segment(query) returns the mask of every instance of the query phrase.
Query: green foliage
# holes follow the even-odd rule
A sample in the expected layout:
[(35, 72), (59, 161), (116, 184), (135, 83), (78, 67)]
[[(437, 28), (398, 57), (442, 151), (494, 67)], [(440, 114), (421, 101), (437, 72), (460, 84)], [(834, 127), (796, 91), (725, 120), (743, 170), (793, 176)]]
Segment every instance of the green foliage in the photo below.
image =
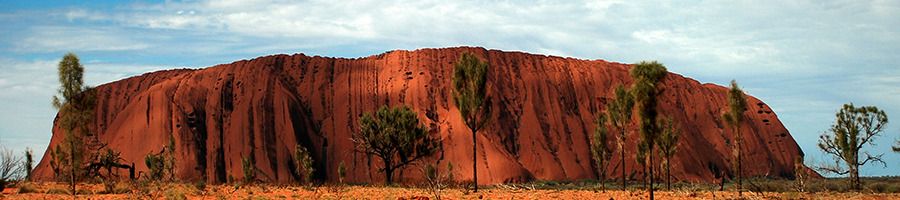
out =
[(649, 150), (649, 146), (648, 143), (644, 142), (638, 142), (637, 151), (636, 155), (635, 160), (643, 171), (644, 175), (643, 177), (645, 178), (647, 177), (646, 173), (647, 167), (647, 163)]
[(242, 157), (241, 159), (243, 175), (243, 180), (245, 184), (251, 184), (255, 182), (256, 180), (256, 172), (255, 161), (255, 157), (251, 154), (248, 158)]
[(150, 153), (152, 154), (147, 154), (145, 157), (145, 164), (149, 170), (149, 176), (148, 174), (149, 179), (154, 180), (161, 180), (163, 176), (165, 163), (163, 160), (164, 160), (161, 155)]
[(672, 118), (667, 118), (664, 120), (660, 120), (659, 125), (662, 129), (662, 134), (660, 135), (658, 143), (660, 155), (667, 159), (674, 155), (677, 151), (677, 146), (680, 138), (680, 129), (677, 127)]
[(631, 90), (632, 96), (639, 120), (639, 129), (643, 141), (649, 142), (648, 146), (651, 150), (658, 135), (658, 131), (655, 125), (658, 112), (656, 108), (657, 102), (657, 97), (660, 92), (657, 88), (658, 83), (664, 78), (667, 72), (665, 66), (655, 61), (649, 62), (643, 61), (634, 65), (630, 72), (631, 77), (634, 81)]
[(106, 149), (106, 150), (100, 158), (99, 163), (101, 166), (107, 170), (107, 175), (112, 175), (111, 172), (112, 168), (116, 167), (122, 159), (121, 160), (120, 153), (115, 151), (111, 149)]
[(612, 102), (608, 107), (608, 119), (617, 129), (622, 130), (631, 122), (632, 111), (634, 106), (634, 102), (632, 97), (629, 93), (628, 89), (624, 88), (624, 87), (620, 85), (615, 88), (615, 96)]
[(606, 169), (608, 162), (611, 157), (611, 151), (607, 142), (608, 135), (607, 128), (608, 130), (607, 123), (608, 121), (605, 113), (601, 113), (598, 117), (595, 122), (596, 126), (592, 139), (590, 142), (590, 148), (593, 160), (599, 176), (599, 180), (602, 186), (606, 178)]
[(352, 136), (352, 140), (356, 146), (356, 150), (371, 155), (379, 156), (383, 162), (383, 166), (380, 170), (384, 172), (386, 177), (385, 181), (389, 184), (393, 182), (392, 175), (395, 169), (399, 169), (422, 158), (432, 155), (440, 146), (440, 140), (431, 136), (420, 122), (416, 113), (406, 106), (390, 108), (386, 106), (381, 106), (374, 115), (366, 112), (360, 120), (360, 131)]
[[(628, 125), (631, 123), (632, 113), (634, 105), (633, 99), (628, 90), (621, 85), (616, 87), (614, 100), (607, 107), (608, 121), (620, 132), (617, 136), (617, 147), (620, 152), (622, 158), (624, 158), (626, 153), (625, 144)], [(626, 187), (626, 172), (625, 168), (626, 164), (625, 159), (621, 159), (620, 168), (622, 173), (621, 177), (623, 191)]]
[(27, 180), (31, 180), (32, 174), (32, 169), (34, 168), (33, 152), (30, 148), (27, 148), (25, 152), (25, 156), (24, 169), (26, 175), (25, 178)]
[[(859, 167), (870, 162), (878, 162), (886, 167), (886, 163), (881, 158), (883, 154), (873, 155), (866, 151), (859, 151), (867, 144), (874, 146), (874, 138), (880, 135), (888, 122), (886, 113), (874, 106), (870, 106), (856, 107), (852, 104), (844, 104), (841, 110), (837, 113), (835, 122), (825, 134), (821, 135), (818, 145), (821, 150), (827, 154), (832, 155), (835, 159), (835, 164), (831, 166), (822, 166), (817, 168), (826, 172), (835, 173), (840, 175), (849, 174), (852, 186), (856, 189), (861, 189), (861, 185), (859, 177)], [(861, 159), (860, 153), (863, 153), (865, 157)], [(842, 165), (846, 165), (846, 170)]]
[(630, 75), (634, 81), (630, 90), (637, 111), (639, 130), (641, 137), (641, 145), (646, 147), (645, 152), (649, 158), (648, 170), (649, 172), (650, 198), (653, 199), (653, 173), (652, 154), (656, 140), (659, 134), (659, 129), (656, 125), (658, 113), (657, 108), (657, 97), (661, 91), (657, 87), (659, 83), (667, 74), (667, 70), (665, 66), (655, 61), (648, 62), (643, 61), (634, 65), (630, 71)]
[(473, 183), (475, 191), (477, 192), (477, 140), (476, 135), (477, 131), (484, 127), (487, 122), (491, 112), (489, 103), (486, 102), (487, 96), (486, 92), (487, 70), (489, 66), (487, 62), (483, 62), (474, 55), (470, 53), (463, 53), (454, 66), (454, 75), (452, 80), (453, 88), (453, 98), (467, 126), (472, 131), (473, 151)]
[[(52, 104), (59, 112), (56, 122), (58, 126), (65, 134), (64, 141), (57, 148), (56, 161), (57, 169), (65, 169), (69, 178), (71, 189), (74, 195), (75, 189), (75, 183), (83, 171), (86, 150), (83, 144), (83, 135), (90, 135), (89, 123), (93, 120), (92, 118), (96, 101), (92, 88), (84, 86), (83, 77), (84, 68), (79, 62), (78, 57), (72, 53), (67, 53), (58, 64), (58, 71), (60, 86), (58, 90), (58, 96), (54, 96), (52, 100)], [(69, 159), (60, 159), (65, 156)]]
[(165, 190), (164, 196), (166, 200), (186, 200), (187, 198), (186, 194), (182, 191), (178, 189), (172, 188), (168, 188), (170, 189)]
[(303, 182), (311, 183), (313, 174), (315, 170), (313, 166), (313, 160), (309, 152), (306, 148), (299, 144), (297, 144), (295, 148), (295, 154), (294, 156), (296, 169), (296, 173), (301, 176)]
[(746, 97), (742, 89), (740, 89), (735, 80), (732, 80), (731, 83), (727, 98), (729, 111), (723, 115), (725, 122), (733, 127), (737, 127), (744, 117), (743, 113), (747, 110), (747, 106)]
[(452, 81), (454, 91), (453, 98), (467, 126), (474, 132), (482, 128), (488, 115), (484, 114), (491, 106), (484, 106), (486, 101), (486, 85), (488, 64), (482, 61), (470, 53), (463, 53), (455, 65), (454, 75)]
[(659, 154), (663, 157), (662, 166), (665, 168), (666, 172), (665, 176), (667, 189), (671, 189), (671, 176), (670, 172), (671, 166), (671, 157), (677, 152), (677, 148), (679, 141), (680, 133), (680, 129), (677, 127), (672, 118), (667, 118), (664, 120), (660, 120), (658, 126), (662, 128), (661, 134), (659, 138), (658, 144), (659, 148)]
[[(115, 177), (113, 173), (113, 168), (118, 168), (126, 165), (118, 163), (121, 161), (120, 153), (108, 148), (102, 154), (99, 158), (98, 162), (91, 165), (97, 164), (99, 168), (93, 168), (89, 170), (96, 170), (94, 175), (105, 187), (104, 193), (116, 193), (117, 191), (115, 187), (118, 182), (118, 177)], [(100, 168), (105, 169), (106, 175), (102, 175), (99, 171)]]
[(205, 178), (203, 179), (201, 179), (195, 182), (194, 183), (194, 187), (199, 193), (204, 194), (206, 191), (207, 187), (207, 183)]
[(64, 178), (69, 176), (64, 174), (68, 171), (64, 169), (68, 162), (67, 158), (68, 158), (67, 154), (62, 151), (61, 145), (56, 145), (49, 148), (51, 158), (49, 162), (50, 166), (54, 173), (54, 177), (55, 177), (60, 181), (64, 181), (63, 177)]
[(732, 134), (734, 143), (732, 145), (733, 167), (736, 174), (737, 182), (737, 188), (739, 195), (742, 195), (742, 179), (743, 175), (741, 166), (742, 160), (742, 151), (743, 137), (740, 131), (740, 124), (744, 118), (744, 113), (747, 109), (746, 97), (743, 91), (738, 86), (736, 81), (732, 79), (727, 98), (729, 112), (724, 113), (722, 117), (727, 124), (732, 128)]
[[(163, 150), (156, 154), (152, 153), (147, 154), (144, 158), (144, 163), (150, 171), (146, 177), (152, 181), (171, 180), (175, 179), (175, 164), (174, 145), (170, 144), (163, 149)], [(110, 164), (114, 164), (116, 162), (107, 162)], [(110, 159), (113, 160), (118, 160), (116, 159)], [(116, 157), (119, 155), (115, 155)]]

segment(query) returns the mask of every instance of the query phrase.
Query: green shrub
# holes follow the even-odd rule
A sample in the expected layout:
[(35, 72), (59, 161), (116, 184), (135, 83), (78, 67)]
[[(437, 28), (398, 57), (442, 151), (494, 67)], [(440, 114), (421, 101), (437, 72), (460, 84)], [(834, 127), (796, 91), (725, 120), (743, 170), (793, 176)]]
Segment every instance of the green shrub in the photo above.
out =
[(244, 183), (248, 184), (252, 184), (256, 179), (256, 175), (255, 162), (254, 158), (252, 155), (248, 158), (242, 158), (242, 167), (244, 179)]
[(295, 148), (295, 156), (294, 154), (295, 159), (296, 173), (301, 176), (302, 181), (308, 184), (312, 182), (312, 176), (315, 170), (313, 167), (313, 160), (309, 152), (306, 148), (299, 144), (297, 144)]
[(172, 173), (174, 169), (174, 160), (171, 155), (164, 151), (157, 154), (150, 153), (145, 156), (145, 163), (149, 171), (148, 177), (150, 180), (157, 181), (162, 180), (166, 178), (172, 178), (173, 174)]
[(167, 189), (165, 193), (165, 199), (170, 200), (186, 200), (187, 198), (185, 194), (182, 191), (174, 189)]
[(194, 183), (194, 185), (195, 189), (201, 193), (205, 193), (206, 189), (206, 181), (204, 180), (199, 180)]

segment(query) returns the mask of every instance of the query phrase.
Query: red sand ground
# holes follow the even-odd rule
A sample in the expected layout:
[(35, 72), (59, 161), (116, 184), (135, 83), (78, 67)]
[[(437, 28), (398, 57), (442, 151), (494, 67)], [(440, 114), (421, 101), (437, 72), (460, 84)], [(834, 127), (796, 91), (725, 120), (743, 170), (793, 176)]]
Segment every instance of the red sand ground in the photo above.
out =
[[(313, 188), (293, 187), (258, 186), (247, 186), (239, 188), (224, 185), (208, 186), (205, 190), (201, 191), (190, 185), (176, 184), (170, 184), (161, 186), (149, 186), (145, 193), (137, 189), (127, 191), (121, 194), (103, 194), (79, 195), (77, 199), (175, 199), (179, 196), (183, 196), (189, 199), (435, 199), (430, 190), (415, 188), (376, 187), (368, 186), (333, 186)], [(478, 193), (468, 192), (462, 189), (446, 189), (441, 192), (442, 199), (648, 199), (648, 192), (639, 190), (631, 191), (570, 190), (540, 190), (495, 188), (482, 190)], [(844, 200), (863, 199), (900, 199), (900, 193), (882, 194), (860, 193), (834, 193), (830, 192), (816, 193), (797, 193), (793, 192), (783, 193), (758, 193), (744, 192), (744, 199), (840, 199)], [(655, 191), (655, 197), (659, 199), (738, 199), (738, 195), (734, 192), (705, 191), (684, 189), (672, 191)], [(71, 199), (71, 195), (65, 194), (47, 194), (47, 190), (53, 188), (58, 191), (65, 191), (67, 185), (52, 183), (37, 184), (37, 191), (30, 193), (17, 193), (0, 195), (1, 199)], [(85, 187), (92, 192), (99, 192), (104, 190), (102, 185), (79, 185)]]
[[(381, 182), (383, 177), (377, 170), (381, 164), (378, 160), (352, 150), (350, 134), (357, 131), (359, 116), (382, 105), (409, 105), (418, 113), (424, 124), (443, 139), (443, 149), (425, 162), (435, 162), (444, 167), (449, 162), (455, 165), (454, 175), (460, 180), (472, 180), (472, 137), (464, 125), (452, 100), (451, 78), (454, 64), (462, 52), (470, 52), (490, 63), (488, 90), (493, 112), (490, 125), (478, 135), (478, 178), (480, 185), (533, 179), (548, 180), (594, 179), (596, 175), (589, 153), (588, 140), (593, 132), (595, 114), (604, 110), (616, 86), (631, 83), (627, 71), (630, 65), (599, 60), (587, 60), (465, 47), (408, 51), (393, 51), (363, 58), (346, 59), (302, 55), (273, 55), (195, 70), (172, 70), (149, 73), (98, 86), (99, 99), (93, 131), (111, 148), (120, 152), (125, 162), (134, 162), (139, 172), (148, 170), (143, 163), (146, 154), (160, 151), (173, 137), (176, 148), (176, 175), (183, 180), (192, 181), (205, 177), (212, 183), (241, 178), (241, 158), (254, 156), (263, 181), (287, 183), (293, 181), (291, 153), (298, 143), (312, 150), (318, 179), (337, 182), (336, 168), (342, 161), (348, 168), (347, 182)], [(715, 180), (714, 170), (729, 172), (730, 151), (725, 141), (732, 137), (720, 117), (726, 106), (726, 88), (670, 73), (662, 82), (661, 113), (674, 118), (684, 133), (671, 167), (675, 180), (710, 182)], [(748, 96), (749, 109), (741, 131), (745, 139), (744, 176), (789, 177), (794, 170), (793, 160), (802, 154), (797, 144), (769, 106), (758, 99)], [(633, 128), (629, 133), (626, 171), (638, 172), (634, 158), (638, 134)], [(34, 173), (38, 180), (51, 180), (54, 174), (49, 166), (50, 156), (46, 153)], [(419, 170), (411, 166), (399, 173), (397, 180), (408, 182), (420, 180)], [(55, 128), (49, 147), (57, 145), (64, 136)], [(618, 165), (608, 167), (612, 179), (620, 176)], [(610, 162), (617, 163), (622, 159), (616, 154)]]

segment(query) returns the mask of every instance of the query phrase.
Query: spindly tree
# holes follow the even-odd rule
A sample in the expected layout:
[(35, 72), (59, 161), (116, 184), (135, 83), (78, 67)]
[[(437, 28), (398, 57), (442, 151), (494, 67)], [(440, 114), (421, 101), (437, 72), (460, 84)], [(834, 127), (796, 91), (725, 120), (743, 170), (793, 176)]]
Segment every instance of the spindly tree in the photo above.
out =
[(796, 156), (794, 163), (794, 175), (796, 186), (798, 192), (804, 192), (805, 184), (805, 180), (807, 176), (806, 170), (806, 166), (804, 164), (804, 159), (802, 155), (797, 157)]
[(33, 155), (33, 151), (29, 148), (27, 148), (25, 152), (25, 157), (24, 168), (26, 176), (25, 179), (26, 180), (30, 181), (32, 178), (32, 171), (34, 164)]
[(454, 66), (454, 75), (452, 80), (453, 88), (453, 99), (459, 110), (461, 115), (472, 134), (473, 148), (473, 179), (474, 191), (477, 192), (478, 185), (477, 178), (477, 140), (476, 135), (479, 130), (484, 127), (490, 115), (490, 106), (487, 102), (486, 86), (488, 63), (481, 61), (471, 53), (463, 53)]
[(671, 166), (671, 157), (676, 153), (679, 140), (680, 130), (676, 126), (672, 118), (666, 118), (665, 120), (661, 120), (659, 126), (663, 129), (658, 142), (660, 155), (663, 157), (663, 165), (666, 171), (665, 177), (667, 190), (671, 190), (671, 176), (670, 172)]
[(728, 107), (729, 111), (722, 115), (724, 120), (732, 129), (733, 141), (732, 147), (733, 165), (736, 173), (737, 185), (737, 189), (740, 197), (742, 194), (742, 149), (743, 137), (740, 131), (740, 125), (744, 118), (744, 113), (747, 109), (747, 104), (745, 94), (738, 86), (735, 80), (731, 80), (731, 85), (727, 97)]
[(622, 188), (624, 191), (626, 187), (626, 164), (625, 160), (626, 150), (625, 145), (627, 129), (628, 126), (631, 122), (632, 112), (634, 105), (632, 98), (627, 89), (620, 85), (615, 88), (615, 96), (613, 101), (607, 108), (609, 122), (618, 132), (617, 141), (617, 145), (621, 158), (620, 166), (622, 175), (621, 174)]
[(646, 188), (647, 188), (648, 181), (647, 180), (648, 174), (647, 176), (648, 169), (647, 165), (648, 157), (648, 147), (649, 149), (647, 142), (643, 140), (639, 140), (637, 143), (637, 149), (635, 159), (641, 170), (641, 181), (645, 189)]
[(426, 129), (420, 122), (415, 112), (406, 106), (390, 108), (386, 106), (382, 106), (373, 115), (366, 112), (360, 120), (360, 131), (352, 136), (352, 140), (356, 146), (356, 150), (370, 155), (374, 155), (382, 159), (383, 163), (383, 168), (379, 170), (384, 172), (386, 184), (393, 183), (393, 172), (406, 166), (418, 160), (431, 155), (440, 147), (440, 140), (431, 136)]
[(298, 143), (295, 148), (294, 156), (295, 166), (295, 171), (300, 177), (303, 182), (307, 183), (311, 183), (313, 174), (315, 170), (313, 166), (313, 160), (311, 156), (309, 151), (303, 146)]
[[(886, 163), (881, 158), (883, 154), (873, 155), (866, 151), (859, 151), (867, 144), (874, 146), (874, 138), (880, 135), (888, 122), (888, 118), (884, 111), (880, 110), (874, 106), (870, 106), (856, 107), (852, 104), (844, 104), (842, 108), (836, 115), (835, 123), (831, 127), (828, 132), (820, 136), (818, 145), (821, 150), (835, 158), (835, 165), (831, 166), (823, 166), (818, 169), (842, 175), (849, 174), (851, 183), (854, 188), (859, 190), (861, 186), (859, 175), (859, 167), (871, 162), (879, 162), (886, 167)], [(860, 153), (864, 154), (865, 158), (860, 159)], [(842, 161), (846, 168), (842, 167), (840, 161)]]
[(590, 143), (591, 147), (591, 153), (598, 171), (600, 184), (602, 189), (605, 190), (606, 172), (606, 167), (611, 156), (611, 152), (608, 146), (607, 141), (608, 130), (606, 115), (605, 113), (601, 113), (598, 117), (596, 121), (596, 126), (592, 139)]
[(630, 73), (631, 77), (634, 81), (631, 90), (632, 96), (634, 100), (638, 118), (641, 141), (645, 143), (647, 149), (649, 176), (649, 186), (650, 200), (654, 199), (653, 190), (653, 159), (652, 155), (654, 150), (654, 146), (659, 134), (659, 129), (656, 125), (658, 115), (657, 106), (657, 98), (661, 90), (657, 87), (662, 79), (667, 75), (667, 70), (664, 65), (655, 61), (648, 62), (643, 61), (636, 64), (631, 68)]
[(0, 190), (4, 189), (8, 185), (20, 179), (21, 177), (21, 171), (24, 170), (21, 164), (21, 157), (17, 156), (13, 151), (3, 146), (0, 146)]
[(58, 90), (58, 96), (54, 96), (52, 101), (53, 105), (59, 112), (57, 122), (58, 125), (65, 135), (64, 140), (56, 149), (60, 152), (57, 156), (67, 156), (69, 159), (55, 158), (60, 161), (56, 163), (62, 170), (66, 170), (70, 179), (71, 193), (75, 195), (75, 182), (82, 170), (85, 156), (85, 149), (83, 145), (83, 136), (89, 135), (89, 124), (92, 120), (94, 109), (96, 103), (94, 95), (90, 87), (84, 86), (83, 77), (84, 68), (79, 62), (78, 57), (72, 53), (67, 53), (58, 64), (58, 71), (60, 86)]

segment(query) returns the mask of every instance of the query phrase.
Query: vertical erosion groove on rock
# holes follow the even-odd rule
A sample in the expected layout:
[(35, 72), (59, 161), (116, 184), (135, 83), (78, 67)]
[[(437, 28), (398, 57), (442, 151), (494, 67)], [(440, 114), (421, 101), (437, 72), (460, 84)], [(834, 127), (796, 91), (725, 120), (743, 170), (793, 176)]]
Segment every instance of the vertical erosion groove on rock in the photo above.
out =
[[(148, 171), (141, 163), (145, 155), (163, 148), (172, 134), (176, 135), (177, 177), (186, 180), (206, 179), (211, 182), (226, 182), (230, 177), (241, 178), (241, 158), (254, 153), (259, 180), (286, 183), (296, 179), (291, 156), (297, 143), (309, 149), (315, 168), (314, 179), (337, 182), (334, 169), (342, 161), (349, 167), (344, 182), (380, 182), (376, 166), (370, 163), (369, 157), (352, 152), (351, 133), (358, 131), (358, 117), (383, 105), (409, 105), (430, 129), (442, 138), (444, 149), (424, 161), (444, 166), (449, 162), (456, 166), (455, 174), (459, 180), (470, 180), (472, 162), (470, 136), (451, 98), (453, 64), (462, 52), (472, 52), (489, 63), (488, 89), (492, 106), (491, 124), (480, 131), (478, 164), (481, 184), (534, 180), (569, 180), (596, 179), (595, 168), (591, 165), (588, 138), (595, 127), (592, 113), (606, 108), (616, 86), (631, 84), (628, 72), (630, 65), (599, 60), (587, 60), (465, 47), (407, 51), (399, 50), (362, 58), (347, 59), (302, 55), (272, 55), (194, 70), (186, 69), (158, 71), (105, 84), (96, 88), (98, 96), (93, 131), (127, 162), (136, 162), (137, 171)], [(714, 182), (718, 170), (731, 174), (728, 164), (730, 151), (723, 136), (726, 126), (718, 119), (726, 104), (727, 88), (712, 84), (706, 84), (675, 74), (670, 74), (662, 87), (667, 92), (659, 100), (660, 113), (673, 119), (683, 133), (679, 151), (672, 156), (672, 180)], [(748, 95), (749, 108), (740, 132), (744, 134), (744, 150), (751, 153), (744, 155), (744, 176), (770, 175), (783, 176), (793, 174), (795, 159), (803, 154), (794, 140), (771, 109), (758, 99)], [(53, 175), (47, 153), (33, 173), (36, 180), (51, 180)], [(396, 180), (402, 182), (420, 181), (425, 177), (413, 168), (397, 173)], [(63, 141), (63, 133), (54, 125), (50, 147)], [(634, 155), (626, 154), (626, 171), (637, 171)], [(635, 141), (625, 141), (625, 147), (635, 153)], [(609, 162), (618, 164), (623, 158), (615, 152)], [(638, 138), (633, 125), (626, 138)], [(621, 173), (609, 173), (608, 179), (618, 179)]]

